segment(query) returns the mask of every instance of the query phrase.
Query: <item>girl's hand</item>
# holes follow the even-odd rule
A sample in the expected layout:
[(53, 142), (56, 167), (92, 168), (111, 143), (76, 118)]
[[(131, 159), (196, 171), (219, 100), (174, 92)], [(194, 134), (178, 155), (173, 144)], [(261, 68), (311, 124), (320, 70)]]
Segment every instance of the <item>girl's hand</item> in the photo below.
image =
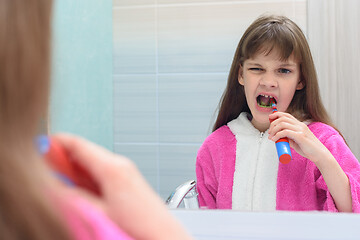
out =
[(123, 230), (135, 239), (191, 239), (182, 227), (172, 216), (163, 202), (147, 183), (134, 164), (128, 159), (122, 156), (117, 155), (99, 146), (84, 139), (74, 136), (66, 134), (51, 136), (56, 139), (66, 150), (69, 155), (70, 159), (78, 164), (91, 175), (92, 179), (96, 182), (99, 187), (101, 192), (101, 196), (94, 195), (89, 196), (91, 201), (101, 207), (114, 222)]
[(314, 135), (307, 126), (307, 125), (299, 121), (290, 114), (282, 112), (276, 112), (269, 115), (270, 120), (275, 119), (270, 125), (269, 131), (269, 139), (276, 141), (281, 138), (287, 137), (289, 140), (290, 146), (298, 153), (304, 157), (310, 159), (317, 167), (320, 171), (333, 198), (337, 209), (342, 212), (352, 212), (352, 200), (349, 180), (339, 164), (331, 153)]
[(269, 135), (269, 139), (275, 142), (281, 138), (287, 137), (289, 140), (290, 146), (298, 153), (304, 157), (309, 159), (316, 164), (322, 159), (330, 153), (326, 147), (318, 140), (310, 130), (305, 123), (301, 122), (291, 115), (292, 114), (281, 112), (276, 112), (269, 115), (269, 119), (273, 120), (268, 131)]

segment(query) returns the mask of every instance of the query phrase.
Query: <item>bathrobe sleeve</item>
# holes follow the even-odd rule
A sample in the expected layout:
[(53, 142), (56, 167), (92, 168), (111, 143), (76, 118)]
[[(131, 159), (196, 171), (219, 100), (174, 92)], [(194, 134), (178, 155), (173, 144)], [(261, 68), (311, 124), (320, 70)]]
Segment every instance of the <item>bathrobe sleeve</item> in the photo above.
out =
[(199, 150), (196, 161), (196, 169), (197, 185), (196, 183), (198, 194), (198, 198), (200, 207), (204, 208), (215, 209), (216, 207), (217, 186), (217, 182), (215, 174), (213, 160), (207, 145), (206, 140)]
[[(347, 176), (349, 180), (351, 190), (352, 204), (352, 211), (360, 214), (360, 166), (359, 162), (349, 148), (341, 136), (337, 133), (326, 138), (323, 143), (329, 150), (338, 162), (341, 167)], [(319, 203), (324, 210), (334, 212), (338, 211), (336, 207), (333, 199), (327, 187), (325, 182), (318, 169), (316, 169), (318, 177), (316, 181), (316, 185), (317, 189)]]
[(196, 163), (197, 189), (200, 207), (212, 209), (231, 209), (232, 205), (232, 191), (235, 165), (236, 151), (236, 139), (234, 135), (230, 130), (228, 126), (222, 126), (207, 137), (198, 152)]

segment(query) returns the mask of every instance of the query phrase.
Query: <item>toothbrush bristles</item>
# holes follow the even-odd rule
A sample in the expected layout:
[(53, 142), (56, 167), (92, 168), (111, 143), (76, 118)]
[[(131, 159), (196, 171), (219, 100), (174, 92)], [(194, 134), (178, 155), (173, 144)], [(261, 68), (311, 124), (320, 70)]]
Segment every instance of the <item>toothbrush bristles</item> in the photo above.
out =
[(273, 98), (272, 100), (271, 98), (270, 103), (273, 108), (276, 108), (276, 104)]

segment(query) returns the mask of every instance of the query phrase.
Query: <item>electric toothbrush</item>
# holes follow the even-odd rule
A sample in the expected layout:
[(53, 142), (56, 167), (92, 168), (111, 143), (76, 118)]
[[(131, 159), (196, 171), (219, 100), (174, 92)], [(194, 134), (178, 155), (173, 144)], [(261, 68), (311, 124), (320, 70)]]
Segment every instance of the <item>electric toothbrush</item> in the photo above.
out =
[[(278, 157), (280, 162), (284, 164), (288, 164), (291, 161), (292, 157), (289, 142), (288, 138), (285, 137), (278, 140), (277, 140), (275, 144), (276, 146)], [(276, 105), (274, 100), (272, 98), (271, 100), (271, 104), (273, 111), (273, 113), (278, 111), (277, 110)], [(274, 120), (270, 120), (271, 123)]]

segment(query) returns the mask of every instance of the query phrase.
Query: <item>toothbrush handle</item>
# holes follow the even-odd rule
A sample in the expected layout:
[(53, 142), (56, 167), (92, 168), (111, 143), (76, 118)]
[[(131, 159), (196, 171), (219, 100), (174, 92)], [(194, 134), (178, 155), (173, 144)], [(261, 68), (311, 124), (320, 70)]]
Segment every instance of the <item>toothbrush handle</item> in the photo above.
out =
[(284, 164), (288, 164), (291, 160), (292, 156), (291, 157), (291, 152), (289, 143), (288, 138), (281, 138), (275, 143), (279, 160), (280, 162)]
[(100, 190), (98, 186), (94, 181), (87, 171), (81, 166), (75, 162), (71, 160), (65, 149), (62, 146), (62, 145), (53, 138), (49, 138), (50, 143), (48, 151), (44, 155), (47, 162), (50, 166), (63, 180), (67, 180), (66, 183), (70, 183), (77, 186), (88, 190), (93, 193), (97, 195), (101, 195)]
[[(286, 137), (284, 138), (280, 138), (280, 139), (276, 141), (275, 145), (276, 145), (277, 152), (279, 160), (281, 163), (286, 164), (290, 163), (290, 162), (292, 158), (289, 142), (288, 138)], [(273, 104), (273, 112), (277, 112), (277, 110), (275, 106)], [(270, 124), (273, 120), (270, 119)]]

